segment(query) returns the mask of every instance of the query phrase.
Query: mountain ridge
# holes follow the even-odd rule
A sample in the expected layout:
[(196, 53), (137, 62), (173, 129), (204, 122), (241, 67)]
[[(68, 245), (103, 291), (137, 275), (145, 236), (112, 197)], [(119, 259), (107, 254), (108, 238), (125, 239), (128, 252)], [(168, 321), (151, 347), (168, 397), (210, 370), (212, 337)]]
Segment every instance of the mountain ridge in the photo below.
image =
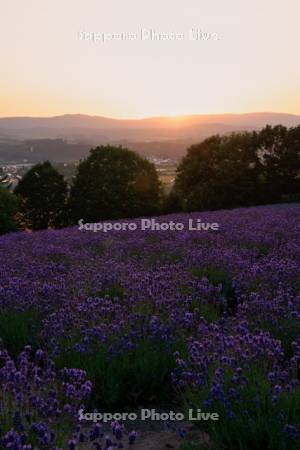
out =
[(189, 126), (202, 125), (212, 123), (229, 124), (233, 126), (237, 125), (254, 126), (263, 126), (268, 123), (272, 125), (280, 123), (292, 126), (300, 123), (300, 115), (286, 113), (270, 112), (239, 113), (215, 114), (197, 114), (177, 116), (158, 116), (134, 119), (121, 119), (102, 116), (82, 114), (77, 113), (43, 117), (22, 116), (8, 117), (0, 117), (0, 129), (7, 129), (38, 128), (42, 127), (51, 128), (70, 128), (74, 127), (87, 128), (102, 128), (106, 129), (111, 128), (170, 128), (168, 127), (183, 128)]
[[(181, 157), (187, 147), (215, 134), (229, 134), (233, 132), (238, 132), (258, 130), (268, 124), (272, 125), (281, 124), (291, 127), (300, 124), (300, 115), (281, 113), (259, 113), (195, 115), (155, 117), (136, 119), (118, 119), (99, 116), (92, 116), (81, 114), (67, 114), (59, 116), (45, 117), (14, 117), (0, 118), (0, 142), (2, 150), (0, 154), (0, 160), (16, 160), (29, 159), (36, 156), (26, 150), (24, 155), (22, 148), (30, 148), (33, 144), (28, 141), (45, 139), (52, 140), (59, 139), (65, 141), (66, 148), (56, 143), (65, 159), (72, 159), (86, 154), (86, 148), (104, 144), (121, 145), (137, 150), (144, 155), (161, 155), (165, 157)], [(49, 150), (41, 152), (45, 157), (54, 158), (53, 151), (58, 159), (59, 154), (52, 149), (52, 145), (49, 141)], [(81, 149), (70, 147), (66, 144), (81, 144)], [(42, 143), (36, 143), (38, 147)], [(74, 152), (73, 156), (68, 154)]]

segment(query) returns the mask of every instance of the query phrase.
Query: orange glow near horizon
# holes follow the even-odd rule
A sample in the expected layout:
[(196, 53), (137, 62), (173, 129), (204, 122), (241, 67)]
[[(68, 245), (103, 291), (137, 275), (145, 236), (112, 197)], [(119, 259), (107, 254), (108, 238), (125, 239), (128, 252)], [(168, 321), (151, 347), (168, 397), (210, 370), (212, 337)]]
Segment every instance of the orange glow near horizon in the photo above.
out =
[[(76, 113), (119, 118), (138, 118), (160, 116), (174, 117), (194, 114), (213, 114), (273, 111), (300, 114), (300, 61), (298, 57), (300, 4), (298, 0), (254, 0), (248, 3), (233, 0), (209, 2), (202, 0), (168, 0), (162, 1), (130, 0), (123, 2), (116, 0), (89, 0), (85, 2), (78, 0), (29, 0), (22, 2), (15, 0), (1, 0), (0, 37), (1, 72), (0, 83), (0, 116), (50, 116)], [(136, 39), (130, 40), (123, 38), (102, 42), (99, 36), (108, 36), (112, 33), (126, 35), (136, 33)], [(211, 34), (209, 40), (193, 40), (192, 29)], [(82, 32), (98, 32), (97, 42), (82, 38)], [(140, 38), (143, 33), (152, 31), (154, 38)], [(183, 34), (183, 39), (170, 40), (172, 34)], [(164, 33), (170, 37), (164, 40), (155, 37)]]

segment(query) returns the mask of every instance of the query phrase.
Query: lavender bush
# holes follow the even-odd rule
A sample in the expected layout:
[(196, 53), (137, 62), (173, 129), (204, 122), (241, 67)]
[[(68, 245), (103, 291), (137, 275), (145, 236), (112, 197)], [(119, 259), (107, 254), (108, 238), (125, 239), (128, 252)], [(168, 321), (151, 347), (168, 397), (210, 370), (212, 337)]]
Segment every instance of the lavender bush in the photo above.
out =
[(87, 380), (85, 371), (78, 369), (70, 369), (66, 368), (60, 371), (55, 370), (55, 366), (53, 362), (43, 350), (39, 349), (33, 354), (30, 346), (26, 346), (15, 362), (4, 349), (0, 353), (1, 364), (0, 373), (1, 389), (0, 393), (1, 443), (4, 448), (23, 449), (38, 448), (45, 449), (63, 446), (67, 444), (67, 439), (75, 430), (77, 423), (78, 409), (82, 403), (91, 393), (91, 382)]
[[(276, 205), (271, 206), (212, 212), (175, 215), (156, 218), (158, 222), (174, 221), (186, 224), (184, 231), (112, 231), (108, 233), (79, 231), (77, 227), (61, 230), (50, 230), (34, 233), (19, 233), (0, 237), (0, 334), (8, 351), (16, 358), (24, 346), (30, 344), (36, 352), (41, 347), (55, 363), (59, 373), (65, 366), (86, 372), (94, 387), (88, 403), (90, 408), (129, 406), (150, 402), (159, 403), (181, 398), (185, 406), (220, 412), (220, 421), (206, 426), (217, 449), (250, 449), (259, 447), (291, 449), (299, 445), (300, 396), (298, 387), (300, 347), (300, 245), (299, 240), (300, 220), (300, 205)], [(218, 231), (187, 231), (187, 221), (199, 218), (206, 222), (217, 222), (221, 226)], [(4, 432), (21, 433), (13, 422), (15, 413), (20, 413), (22, 426), (24, 421), (21, 410), (14, 408)], [(60, 406), (64, 416), (63, 422), (68, 430), (69, 411)], [(49, 380), (48, 385), (56, 391), (56, 380)]]

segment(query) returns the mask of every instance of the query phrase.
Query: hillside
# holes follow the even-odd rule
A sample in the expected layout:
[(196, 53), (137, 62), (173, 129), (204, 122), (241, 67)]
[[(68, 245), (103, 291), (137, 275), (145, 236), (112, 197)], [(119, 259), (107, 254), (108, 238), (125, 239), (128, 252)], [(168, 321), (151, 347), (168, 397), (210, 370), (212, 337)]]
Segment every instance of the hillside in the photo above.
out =
[[(180, 412), (186, 418), (186, 404), (219, 417), (219, 421), (196, 422), (197, 426), (208, 433), (214, 449), (226, 439), (231, 444), (226, 448), (237, 448), (235, 442), (240, 442), (243, 449), (260, 448), (259, 441), (276, 442), (271, 448), (292, 450), (299, 447), (299, 436), (292, 432), (299, 427), (299, 382), (295, 379), (300, 354), (299, 249), (300, 205), (276, 205), (205, 213), (181, 214), (147, 219), (145, 230), (140, 219), (131, 220), (137, 229), (126, 230), (126, 221), (121, 221), (124, 231), (92, 232), (75, 227), (58, 230), (13, 233), (0, 238), (1, 305), (0, 336), (11, 357), (1, 350), (1, 397), (6, 399), (4, 428), (5, 438), (10, 443), (22, 438), (26, 443), (41, 442), (51, 435), (51, 446), (38, 445), (34, 448), (91, 449), (83, 442), (94, 441), (93, 448), (118, 448), (106, 446), (102, 423), (78, 423), (78, 411), (82, 404), (88, 405), (85, 411), (136, 411), (139, 406)], [(129, 429), (115, 431), (115, 422), (111, 422), (112, 441), (122, 442), (121, 448), (128, 450), (137, 437), (132, 429), (140, 431), (134, 449), (139, 450), (144, 428), (153, 429), (149, 418), (144, 422), (136, 420), (129, 423)], [(183, 423), (174, 421), (170, 429), (181, 443), (191, 435), (180, 432)], [(158, 231), (160, 224), (172, 222), (185, 226), (183, 230)], [(203, 224), (218, 223), (219, 230), (197, 228), (200, 219)], [(158, 420), (157, 425), (163, 434), (165, 422)], [(67, 445), (72, 435), (74, 446)]]

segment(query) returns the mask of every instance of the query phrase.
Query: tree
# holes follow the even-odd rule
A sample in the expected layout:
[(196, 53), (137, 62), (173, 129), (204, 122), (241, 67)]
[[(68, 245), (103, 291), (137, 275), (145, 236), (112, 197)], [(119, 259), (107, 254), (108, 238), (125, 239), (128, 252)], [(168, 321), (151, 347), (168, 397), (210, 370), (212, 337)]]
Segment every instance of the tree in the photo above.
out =
[(67, 186), (63, 176), (56, 170), (53, 167), (49, 161), (36, 165), (29, 170), (20, 181), (16, 187), (15, 192), (20, 198), (20, 212), (25, 226), (33, 230), (46, 229), (49, 227), (59, 227), (64, 225), (66, 220)]
[(0, 234), (2, 234), (13, 231), (17, 231), (17, 226), (15, 218), (17, 212), (18, 206), (18, 201), (16, 196), (6, 188), (0, 186)]
[(215, 135), (198, 144), (191, 146), (178, 168), (175, 182), (174, 191), (180, 199), (185, 210), (191, 211), (221, 208), (255, 204), (260, 196), (259, 187), (259, 160), (256, 155), (257, 137), (256, 133), (239, 133), (228, 136)]
[(259, 134), (258, 152), (261, 163), (263, 178), (265, 196), (265, 200), (271, 202), (279, 202), (284, 198), (288, 198), (300, 193), (300, 126), (288, 129), (281, 125), (273, 127), (267, 125)]
[(128, 149), (108, 145), (92, 149), (89, 156), (79, 164), (70, 194), (70, 206), (72, 214), (74, 220), (82, 219), (89, 222), (94, 222), (100, 219), (113, 219), (155, 214), (159, 211), (161, 190), (159, 179), (154, 165)]
[(182, 211), (182, 205), (180, 197), (174, 188), (171, 191), (163, 196), (163, 214), (168, 214), (177, 213), (181, 211)]

